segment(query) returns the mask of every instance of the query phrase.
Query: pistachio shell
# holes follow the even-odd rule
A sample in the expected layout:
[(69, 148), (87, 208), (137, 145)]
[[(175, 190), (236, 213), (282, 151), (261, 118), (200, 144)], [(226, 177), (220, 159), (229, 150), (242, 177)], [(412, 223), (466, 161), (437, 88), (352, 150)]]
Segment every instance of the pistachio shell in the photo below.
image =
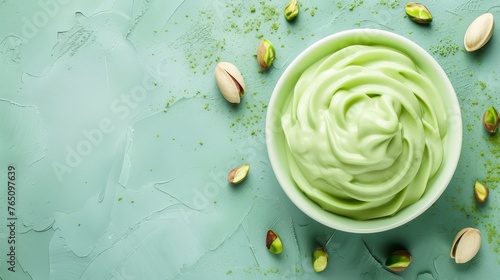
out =
[(456, 263), (465, 263), (471, 260), (478, 252), (480, 248), (481, 244), (481, 238), (480, 231), (477, 229), (468, 227), (461, 230), (456, 236), (453, 242), (450, 254), (451, 258), (454, 258)]
[(228, 62), (221, 62), (216, 65), (215, 71), (215, 76), (217, 84), (221, 92), (225, 99), (231, 103), (240, 103), (240, 96), (243, 96), (245, 92), (245, 83), (241, 73), (236, 66)]
[(494, 19), (492, 13), (485, 13), (477, 18), (471, 23), (466, 32), (464, 38), (464, 44), (467, 51), (471, 52), (479, 49), (485, 45), (490, 39), (493, 33), (494, 27)]

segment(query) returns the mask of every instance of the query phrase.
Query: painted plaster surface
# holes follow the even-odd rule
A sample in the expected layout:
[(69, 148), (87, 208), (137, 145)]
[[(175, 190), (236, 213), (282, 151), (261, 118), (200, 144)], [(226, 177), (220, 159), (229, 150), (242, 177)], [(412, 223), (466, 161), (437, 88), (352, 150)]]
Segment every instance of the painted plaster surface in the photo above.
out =
[[(287, 1), (173, 0), (124, 0), (88, 1), (66, 0), (16, 1), (3, 0), (0, 6), (0, 280), (43, 279), (461, 279), (485, 279), (497, 274), (500, 267), (500, 226), (498, 186), (500, 182), (499, 139), (484, 132), (481, 123), (483, 111), (491, 105), (500, 107), (497, 96), (500, 89), (498, 42), (496, 35), (479, 52), (467, 53), (463, 46), (463, 36), (469, 24), (485, 11), (500, 17), (500, 8), (487, 1), (431, 1), (427, 4), (435, 19), (428, 27), (419, 25), (406, 18), (402, 1), (357, 1), (303, 0), (298, 20), (289, 24), (282, 15)], [(399, 228), (376, 234), (361, 235), (337, 231), (319, 224), (303, 214), (290, 202), (277, 183), (268, 160), (264, 128), (266, 109), (274, 85), (293, 58), (316, 41), (333, 33), (354, 28), (378, 28), (399, 34), (417, 43), (434, 57), (448, 74), (460, 101), (464, 128), (462, 153), (457, 171), (443, 196), (419, 218)], [(224, 100), (216, 85), (213, 70), (218, 61), (230, 61), (239, 67), (247, 84), (247, 93), (235, 107)], [(457, 265), (449, 256), (452, 241), (458, 231), (467, 226), (480, 228), (483, 238), (480, 253), (469, 263)], [(278, 57), (270, 71), (261, 72), (254, 56), (261, 38), (273, 41)], [(413, 254), (413, 261), (408, 269), (399, 273), (391, 273), (384, 266), (388, 253), (403, 246)], [(330, 257), (327, 270), (316, 274), (311, 267), (311, 252), (318, 244), (326, 246)], [(282, 255), (270, 255), (265, 246), (265, 233), (271, 228), (278, 232), (285, 244)], [(226, 183), (229, 170), (244, 163), (251, 164), (249, 176), (241, 185), (233, 186)], [(490, 196), (485, 206), (474, 202), (472, 189), (476, 179), (490, 186)]]

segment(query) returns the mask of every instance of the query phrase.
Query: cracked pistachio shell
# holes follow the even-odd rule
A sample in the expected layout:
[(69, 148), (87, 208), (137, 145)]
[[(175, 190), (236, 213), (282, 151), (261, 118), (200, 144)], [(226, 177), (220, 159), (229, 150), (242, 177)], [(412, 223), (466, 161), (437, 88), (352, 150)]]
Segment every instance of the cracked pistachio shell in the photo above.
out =
[(497, 132), (496, 131), (500, 122), (500, 119), (498, 115), (498, 111), (492, 106), (490, 106), (485, 112), (483, 116), (483, 126), (488, 132), (493, 134)]
[(224, 97), (228, 102), (233, 103), (240, 103), (240, 96), (243, 96), (245, 93), (245, 83), (241, 73), (236, 66), (228, 62), (221, 62), (216, 65), (215, 71), (215, 76), (218, 87)]
[(279, 236), (272, 230), (268, 230), (266, 238), (266, 246), (271, 253), (275, 254), (279, 254), (281, 253), (283, 249), (283, 245), (281, 240)]
[(326, 250), (322, 247), (318, 247), (313, 251), (312, 260), (312, 264), (315, 271), (316, 272), (321, 272), (325, 269), (326, 269), (328, 262), (328, 254)]
[(410, 19), (418, 23), (423, 24), (427, 24), (431, 22), (432, 22), (433, 18), (431, 13), (427, 8), (427, 7), (422, 4), (413, 2), (410, 2), (406, 4), (405, 9), (406, 14), (410, 17)]
[(485, 45), (490, 39), (493, 34), (494, 26), (494, 19), (492, 13), (486, 13), (476, 18), (476, 19), (471, 23), (466, 32), (464, 37), (464, 41), (465, 49), (470, 52), (475, 51), (479, 49)]
[(275, 49), (273, 45), (269, 40), (265, 39), (264, 38), (259, 45), (257, 52), (257, 59), (260, 66), (263, 70), (267, 70), (273, 63), (275, 58)]
[(468, 227), (460, 231), (456, 236), (453, 242), (450, 254), (451, 258), (455, 259), (455, 263), (465, 263), (471, 260), (478, 252), (480, 248), (481, 244), (481, 238), (480, 231), (477, 229)]

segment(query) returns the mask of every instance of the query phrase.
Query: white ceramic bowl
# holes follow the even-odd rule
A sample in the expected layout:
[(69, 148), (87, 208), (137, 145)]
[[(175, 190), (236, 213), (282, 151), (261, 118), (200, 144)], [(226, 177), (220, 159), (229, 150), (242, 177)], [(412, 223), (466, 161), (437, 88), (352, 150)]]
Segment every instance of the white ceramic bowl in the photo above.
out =
[[(414, 219), (430, 207), (441, 195), (448, 185), (455, 171), (459, 159), (462, 143), (462, 122), (459, 104), (453, 87), (446, 74), (432, 56), (415, 43), (404, 37), (390, 32), (373, 29), (354, 29), (333, 34), (315, 43), (304, 51), (289, 65), (280, 78), (272, 94), (268, 108), (266, 123), (266, 139), (269, 158), (275, 175), (282, 188), (291, 201), (302, 211), (311, 218), (329, 227), (347, 232), (360, 233), (371, 233), (385, 231), (402, 225)], [(426, 191), (418, 201), (402, 209), (393, 216), (361, 221), (332, 213), (322, 209), (319, 205), (307, 197), (298, 187), (292, 177), (288, 168), (285, 138), (281, 124), (281, 118), (285, 100), (290, 97), (290, 93), (302, 72), (315, 62), (341, 48), (354, 44), (375, 44), (373, 43), (391, 46), (398, 49), (414, 60), (421, 70), (430, 77), (440, 93), (446, 109), (447, 119), (447, 133), (443, 140), (444, 156), (440, 170), (428, 183)]]

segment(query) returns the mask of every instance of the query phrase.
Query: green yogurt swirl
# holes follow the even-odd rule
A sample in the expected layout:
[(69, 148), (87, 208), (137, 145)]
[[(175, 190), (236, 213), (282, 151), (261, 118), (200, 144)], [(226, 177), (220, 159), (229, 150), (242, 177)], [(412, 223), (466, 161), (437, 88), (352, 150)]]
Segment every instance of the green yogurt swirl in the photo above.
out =
[(359, 220), (364, 220), (393, 215), (401, 209), (417, 201), (423, 194), (429, 181), (440, 168), (443, 158), (443, 147), (442, 140), (446, 133), (446, 112), (438, 91), (432, 82), (407, 55), (391, 47), (372, 45), (353, 45), (341, 49), (313, 64), (299, 78), (287, 103), (281, 120), (286, 140), (290, 171), (298, 187), (310, 198), (326, 210)]

